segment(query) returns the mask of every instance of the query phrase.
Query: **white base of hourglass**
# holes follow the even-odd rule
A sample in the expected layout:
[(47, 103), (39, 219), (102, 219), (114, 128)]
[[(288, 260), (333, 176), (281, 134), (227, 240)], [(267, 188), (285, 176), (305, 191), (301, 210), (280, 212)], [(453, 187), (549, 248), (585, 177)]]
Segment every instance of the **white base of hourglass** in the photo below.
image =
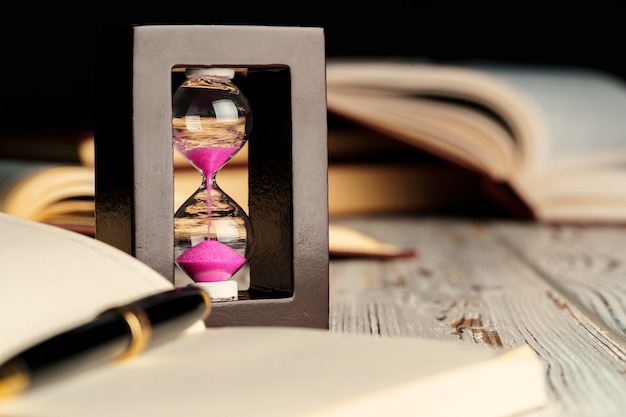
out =
[(238, 286), (236, 281), (232, 280), (225, 280), (227, 281), (207, 282), (197, 282), (191, 285), (198, 287), (205, 291), (209, 296), (213, 302), (230, 301), (238, 300)]

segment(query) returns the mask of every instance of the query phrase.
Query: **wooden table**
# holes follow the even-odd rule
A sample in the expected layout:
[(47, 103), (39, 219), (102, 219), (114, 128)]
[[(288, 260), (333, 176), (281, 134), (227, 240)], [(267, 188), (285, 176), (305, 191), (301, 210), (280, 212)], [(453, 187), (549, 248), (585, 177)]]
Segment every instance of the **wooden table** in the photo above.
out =
[(345, 219), (332, 222), (350, 226), (386, 242), (415, 249), (420, 253), (417, 258), (386, 260), (360, 259), (332, 259), (330, 263), (331, 331), (426, 339), (448, 339), (467, 344), (481, 344), (488, 348), (505, 348), (527, 343), (539, 354), (545, 365), (551, 405), (532, 416), (626, 416), (626, 227), (552, 226), (510, 221), (391, 217), (383, 219)]

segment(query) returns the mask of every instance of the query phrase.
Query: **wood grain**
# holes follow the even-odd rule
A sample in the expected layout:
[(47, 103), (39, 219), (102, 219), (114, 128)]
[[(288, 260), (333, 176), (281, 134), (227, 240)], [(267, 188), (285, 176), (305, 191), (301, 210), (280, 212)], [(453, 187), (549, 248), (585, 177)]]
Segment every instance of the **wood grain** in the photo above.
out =
[(527, 343), (543, 358), (552, 405), (534, 416), (603, 416), (626, 415), (626, 227), (561, 226), (505, 221), (395, 217), (382, 219), (345, 219), (335, 222), (355, 228), (383, 241), (414, 249), (420, 254), (417, 258), (384, 260), (358, 259), (335, 259), (330, 261), (330, 327), (332, 331), (369, 334), (382, 337), (402, 337), (455, 340), (459, 343), (484, 345), (486, 349), (499, 349)]

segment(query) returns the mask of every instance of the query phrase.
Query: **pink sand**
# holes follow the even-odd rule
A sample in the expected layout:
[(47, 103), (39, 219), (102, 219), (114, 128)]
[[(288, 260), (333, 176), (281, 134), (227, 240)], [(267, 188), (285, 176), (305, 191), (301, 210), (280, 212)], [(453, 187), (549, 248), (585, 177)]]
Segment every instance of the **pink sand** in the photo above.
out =
[(193, 162), (195, 166), (202, 170), (205, 175), (209, 177), (224, 165), (229, 159), (238, 149), (237, 147), (229, 148), (208, 147), (210, 148), (201, 148), (195, 149), (185, 152), (186, 157)]
[(245, 262), (245, 258), (227, 246), (220, 242), (213, 240), (205, 240), (182, 253), (176, 260), (179, 266), (196, 282), (209, 282), (224, 281), (231, 277)]

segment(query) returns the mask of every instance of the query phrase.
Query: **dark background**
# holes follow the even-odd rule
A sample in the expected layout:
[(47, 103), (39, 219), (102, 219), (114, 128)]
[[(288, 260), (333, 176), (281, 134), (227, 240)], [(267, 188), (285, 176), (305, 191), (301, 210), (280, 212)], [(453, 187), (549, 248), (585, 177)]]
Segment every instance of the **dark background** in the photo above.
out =
[(472, 59), (517, 63), (584, 66), (605, 70), (626, 79), (625, 38), (622, 7), (588, 3), (562, 8), (549, 5), (533, 6), (526, 3), (507, 3), (503, 6), (458, 5), (450, 2), (394, 3), (382, 2), (344, 6), (337, 2), (330, 5), (286, 5), (258, 2), (251, 6), (241, 3), (204, 1), (160, 5), (151, 4), (136, 12), (129, 12), (130, 3), (101, 5), (89, 4), (67, 7), (57, 3), (40, 6), (25, 2), (15, 5), (14, 12), (3, 16), (4, 24), (0, 26), (2, 54), (2, 134), (58, 128), (92, 127), (94, 118), (94, 85), (95, 35), (97, 28), (106, 25), (147, 24), (250, 24), (324, 27), (327, 57), (408, 57), (444, 62)]

